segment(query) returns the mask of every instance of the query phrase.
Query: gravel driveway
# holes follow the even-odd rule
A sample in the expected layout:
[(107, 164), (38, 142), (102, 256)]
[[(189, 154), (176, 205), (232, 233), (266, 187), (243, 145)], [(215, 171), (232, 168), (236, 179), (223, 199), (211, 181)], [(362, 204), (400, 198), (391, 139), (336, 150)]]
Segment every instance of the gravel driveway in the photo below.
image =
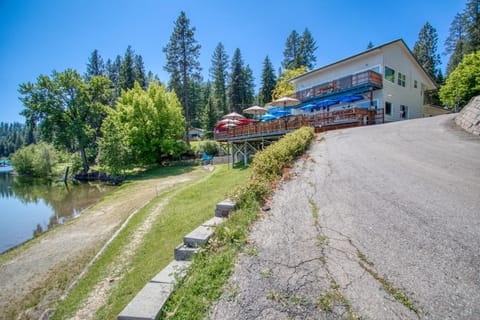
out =
[(293, 177), (283, 183), (273, 197), (267, 217), (254, 226), (249, 247), (240, 258), (223, 296), (210, 312), (212, 319), (476, 319), (480, 314), (480, 140), (455, 126), (452, 114), (369, 127), (332, 131), (318, 136), (307, 157), (298, 161), (292, 171)]

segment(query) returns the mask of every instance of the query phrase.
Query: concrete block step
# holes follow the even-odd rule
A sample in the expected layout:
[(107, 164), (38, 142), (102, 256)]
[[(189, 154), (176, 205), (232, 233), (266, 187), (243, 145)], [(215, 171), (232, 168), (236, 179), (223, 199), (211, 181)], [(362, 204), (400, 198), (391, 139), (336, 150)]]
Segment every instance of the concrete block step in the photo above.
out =
[(196, 248), (188, 247), (183, 243), (179, 245), (174, 249), (174, 259), (178, 261), (188, 261), (192, 259), (194, 255), (198, 253), (200, 249), (201, 248)]
[(213, 227), (205, 226), (204, 227), (203, 225), (198, 227), (194, 230), (184, 237), (184, 244), (188, 247), (196, 248), (205, 245), (213, 234), (214, 230)]
[(176, 284), (177, 280), (183, 278), (191, 264), (191, 261), (178, 261), (174, 260), (157, 274), (150, 282), (155, 283), (159, 283)]
[(210, 227), (214, 227), (226, 221), (226, 218), (220, 217), (216, 217), (216, 216), (212, 218), (203, 223), (202, 226)]
[(174, 285), (169, 283), (149, 282), (135, 297), (117, 317), (117, 320), (152, 320), (156, 319), (172, 291)]
[(117, 317), (118, 320), (155, 320), (160, 312), (171, 293), (178, 279), (182, 278), (191, 264), (191, 261), (173, 261), (168, 265), (153, 278), (134, 298)]
[(228, 217), (229, 213), (236, 209), (237, 203), (229, 199), (226, 199), (221, 202), (217, 203), (215, 210), (215, 216), (218, 217)]

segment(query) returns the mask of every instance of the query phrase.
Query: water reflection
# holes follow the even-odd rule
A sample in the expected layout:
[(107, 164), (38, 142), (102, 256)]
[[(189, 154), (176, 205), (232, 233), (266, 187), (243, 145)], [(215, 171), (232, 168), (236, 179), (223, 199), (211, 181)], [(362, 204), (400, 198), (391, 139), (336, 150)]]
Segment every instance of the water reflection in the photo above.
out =
[(34, 236), (65, 222), (79, 215), (81, 211), (94, 203), (102, 196), (114, 187), (98, 183), (70, 183), (66, 185), (62, 183), (22, 177), (16, 177), (4, 172), (0, 172), (0, 253), (29, 239)]

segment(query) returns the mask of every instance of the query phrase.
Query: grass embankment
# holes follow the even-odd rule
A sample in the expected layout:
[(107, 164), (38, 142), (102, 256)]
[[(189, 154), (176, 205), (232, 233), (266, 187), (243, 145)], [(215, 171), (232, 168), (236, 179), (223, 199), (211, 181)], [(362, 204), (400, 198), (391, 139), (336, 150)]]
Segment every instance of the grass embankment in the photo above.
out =
[(245, 185), (229, 193), (239, 203), (239, 209), (232, 213), (228, 221), (217, 227), (215, 234), (205, 249), (195, 257), (186, 277), (177, 285), (162, 312), (162, 318), (173, 319), (204, 319), (214, 301), (220, 297), (233, 269), (235, 257), (242, 249), (247, 240), (250, 225), (257, 218), (260, 205), (273, 191), (278, 180), (281, 176), (284, 168), (290, 166), (294, 159), (303, 153), (310, 143), (314, 136), (312, 128), (305, 127), (287, 135), (282, 139), (261, 152), (257, 153), (251, 166), (252, 170), (251, 175)]
[[(240, 169), (230, 170), (227, 165), (216, 166), (214, 172), (204, 173), (204, 177), (199, 180), (175, 186), (166, 192), (160, 194), (138, 212), (92, 267), (86, 275), (70, 293), (67, 298), (56, 306), (56, 311), (51, 319), (63, 319), (73, 315), (80, 309), (85, 300), (101, 281), (112, 276), (112, 272), (118, 276), (103, 305), (96, 313), (95, 318), (102, 319), (114, 319), (144, 285), (173, 259), (173, 249), (182, 242), (183, 236), (214, 215), (215, 204), (224, 199), (224, 195), (233, 188), (244, 183), (248, 176), (250, 170)], [(148, 231), (143, 237), (128, 261), (118, 261), (118, 257), (129, 244), (138, 232), (141, 225), (161, 205), (161, 211), (153, 222)], [(155, 178), (162, 174), (162, 169), (142, 175), (139, 179)]]

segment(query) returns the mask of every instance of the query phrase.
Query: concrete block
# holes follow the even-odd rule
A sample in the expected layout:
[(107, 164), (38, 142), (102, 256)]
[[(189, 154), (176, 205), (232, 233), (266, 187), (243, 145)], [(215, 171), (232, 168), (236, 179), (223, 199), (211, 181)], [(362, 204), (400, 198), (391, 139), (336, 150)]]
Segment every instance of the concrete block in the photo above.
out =
[(221, 202), (217, 203), (215, 211), (215, 216), (220, 217), (228, 217), (231, 211), (235, 210), (237, 204), (231, 200), (230, 199), (226, 199)]
[(117, 317), (118, 320), (155, 320), (173, 289), (173, 284), (165, 283), (152, 283), (150, 282), (142, 289)]
[(213, 227), (199, 226), (194, 230), (184, 237), (184, 243), (186, 246), (195, 248), (206, 244), (210, 238), (213, 234)]
[(174, 260), (169, 264), (154, 277), (150, 282), (155, 283), (161, 283), (176, 284), (177, 279), (185, 276), (187, 270), (192, 263), (189, 261), (178, 261)]
[(203, 226), (210, 227), (214, 227), (226, 221), (226, 219), (221, 217), (216, 217), (216, 216), (211, 219), (208, 220), (201, 225)]
[(184, 244), (182, 243), (174, 249), (174, 259), (178, 261), (188, 261), (192, 259), (195, 254), (197, 254), (200, 249), (201, 248), (194, 248), (188, 247)]

